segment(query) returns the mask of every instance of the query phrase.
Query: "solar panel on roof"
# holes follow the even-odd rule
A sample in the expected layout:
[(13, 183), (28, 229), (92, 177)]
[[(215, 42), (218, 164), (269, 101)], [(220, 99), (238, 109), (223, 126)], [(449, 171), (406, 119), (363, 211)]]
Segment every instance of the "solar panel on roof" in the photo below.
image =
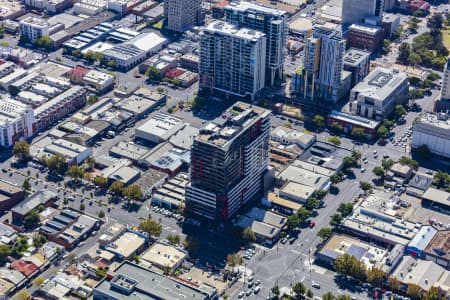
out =
[(346, 253), (353, 256), (357, 259), (360, 260), (364, 255), (367, 251), (366, 249), (361, 247), (357, 245), (351, 245)]

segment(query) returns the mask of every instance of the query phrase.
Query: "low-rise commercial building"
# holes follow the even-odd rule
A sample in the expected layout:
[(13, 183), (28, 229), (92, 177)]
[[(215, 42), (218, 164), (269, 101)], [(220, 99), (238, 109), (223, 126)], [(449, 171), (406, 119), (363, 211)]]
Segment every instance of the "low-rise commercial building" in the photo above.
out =
[(380, 48), (383, 39), (382, 32), (381, 28), (377, 26), (372, 26), (356, 24), (352, 24), (349, 28), (347, 40), (347, 46), (352, 47), (359, 49), (365, 50), (370, 52), (374, 52)]
[(393, 112), (396, 105), (401, 104), (405, 104), (409, 98), (409, 83), (407, 74), (396, 70), (391, 70), (379, 67), (377, 67), (361, 82), (356, 85), (351, 91), (350, 96), (350, 111), (352, 114), (376, 120), (382, 120), (387, 117)]
[(208, 300), (216, 300), (219, 298), (216, 288), (202, 284), (198, 285), (187, 284), (183, 281), (179, 281), (174, 278), (161, 275), (147, 268), (140, 266), (128, 261), (125, 261), (111, 273), (111, 275), (99, 282), (93, 291), (93, 298), (96, 300), (114, 300), (126, 298), (132, 294), (140, 299), (144, 299), (148, 300), (157, 298), (162, 299)]
[(411, 146), (413, 149), (417, 149), (422, 146), (426, 146), (433, 154), (445, 157), (450, 157), (450, 121), (446, 112), (441, 114), (427, 114), (423, 116), (414, 124)]
[(95, 70), (89, 70), (83, 77), (82, 82), (90, 86), (100, 93), (104, 93), (113, 89), (115, 82), (115, 78), (113, 75), (102, 72)]
[(11, 183), (7, 182), (3, 180), (0, 180), (0, 211), (6, 211), (23, 200), (25, 196), (23, 189)]
[(351, 72), (351, 86), (353, 87), (360, 82), (367, 76), (369, 72), (370, 62), (370, 52), (354, 48), (351, 48), (346, 51), (344, 58), (344, 70)]
[(266, 245), (271, 246), (277, 241), (280, 236), (281, 232), (284, 228), (287, 222), (287, 217), (274, 212), (269, 211), (254, 207), (251, 210), (240, 216), (234, 221), (234, 225), (243, 228), (251, 228), (260, 242)]
[(127, 260), (132, 259), (135, 254), (140, 254), (147, 246), (148, 240), (148, 236), (140, 232), (127, 230), (118, 237), (118, 238), (112, 241), (107, 245), (106, 244), (105, 250), (110, 252), (114, 254), (117, 260)]
[(174, 177), (170, 179), (154, 192), (151, 199), (151, 203), (157, 205), (165, 207), (169, 209), (176, 209), (183, 206), (185, 202), (185, 188), (189, 182), (189, 177), (187, 173), (179, 173)]
[(58, 194), (49, 190), (41, 190), (34, 193), (29, 196), (23, 201), (11, 209), (12, 215), (12, 225), (22, 226), (22, 222), (25, 215), (42, 204), (45, 207), (49, 207), (53, 206), (58, 199), (59, 198)]
[(445, 210), (449, 211), (450, 209), (450, 193), (446, 191), (440, 190), (433, 187), (429, 187), (422, 196), (422, 199), (423, 205), (428, 206), (436, 206), (440, 208), (442, 209), (440, 210)]
[(61, 245), (67, 249), (71, 249), (76, 246), (81, 242), (89, 237), (92, 232), (100, 227), (101, 222), (99, 220), (87, 215), (85, 215), (70, 209), (65, 209), (55, 216), (40, 227), (39, 231), (45, 235), (46, 235), (49, 240)]
[(28, 106), (18, 101), (6, 98), (3, 98), (0, 102), (0, 146), (5, 148), (12, 147), (16, 141), (29, 138), (35, 133), (35, 119), (33, 110)]
[(387, 253), (387, 250), (348, 236), (336, 234), (331, 237), (315, 256), (318, 260), (330, 265), (333, 265), (335, 260), (340, 256), (346, 254), (353, 256), (358, 260), (364, 263), (367, 269), (379, 268), (383, 262)]
[(149, 142), (156, 143), (160, 143), (168, 140), (171, 136), (175, 134), (185, 126), (185, 124), (182, 119), (171, 115), (159, 112), (155, 116), (139, 127), (135, 131), (135, 137)]
[(438, 231), (434, 228), (434, 227), (426, 225), (428, 226), (422, 226), (415, 236), (407, 245), (405, 249), (405, 253), (418, 258), (423, 258), (425, 249), (427, 246), (435, 236)]
[(114, 47), (103, 52), (105, 59), (109, 61), (114, 60), (119, 68), (123, 70), (128, 70), (137, 65), (141, 63), (147, 58), (155, 54), (168, 44), (168, 40), (154, 33), (150, 32), (151, 33), (144, 33), (137, 36), (125, 43)]
[(450, 230), (438, 230), (435, 234), (431, 240), (426, 246), (426, 248), (422, 250), (422, 257), (426, 260), (432, 261), (445, 268), (450, 269)]
[(294, 129), (283, 126), (278, 126), (272, 130), (270, 135), (270, 139), (274, 141), (282, 143), (284, 145), (290, 145), (294, 144), (298, 145), (302, 149), (307, 149), (316, 141), (316, 137), (313, 135), (307, 134)]
[(399, 184), (402, 185), (408, 183), (411, 178), (412, 178), (413, 174), (413, 169), (411, 166), (407, 165), (403, 165), (399, 163), (394, 163), (389, 169), (386, 174), (385, 181), (385, 185), (390, 187), (394, 187)]
[(161, 271), (162, 271), (168, 268), (169, 274), (173, 274), (177, 268), (179, 268), (185, 259), (189, 254), (177, 247), (159, 242), (156, 242), (145, 252), (140, 256), (140, 263), (145, 264), (149, 264), (153, 271), (153, 266)]
[(39, 107), (35, 109), (34, 114), (36, 121), (36, 130), (40, 131), (46, 128), (53, 123), (56, 122), (66, 116), (66, 115), (75, 111), (82, 107), (86, 101), (86, 91), (83, 87), (75, 86), (71, 87), (71, 88), (47, 102)]
[(362, 117), (348, 114), (343, 112), (335, 111), (333, 110), (327, 117), (327, 123), (329, 127), (334, 128), (340, 126), (343, 128), (343, 132), (347, 134), (351, 134), (352, 130), (355, 128), (361, 128), (364, 132), (364, 137), (370, 140), (377, 138), (377, 130), (381, 122)]
[(391, 216), (370, 208), (361, 207), (356, 209), (353, 214), (345, 219), (341, 225), (341, 228), (346, 231), (363, 239), (369, 239), (385, 245), (391, 246), (398, 244), (405, 246), (414, 238), (418, 230), (416, 224), (414, 223)]

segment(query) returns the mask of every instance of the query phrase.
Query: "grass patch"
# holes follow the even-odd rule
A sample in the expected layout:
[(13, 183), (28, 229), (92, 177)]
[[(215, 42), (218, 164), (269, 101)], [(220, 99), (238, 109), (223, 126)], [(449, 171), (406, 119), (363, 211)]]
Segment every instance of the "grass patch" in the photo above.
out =
[(445, 30), (443, 29), (442, 28), (442, 33), (443, 43), (446, 48), (450, 51), (450, 29), (448, 26)]
[(155, 29), (160, 30), (161, 30), (163, 26), (163, 21), (160, 21), (158, 22), (151, 26)]

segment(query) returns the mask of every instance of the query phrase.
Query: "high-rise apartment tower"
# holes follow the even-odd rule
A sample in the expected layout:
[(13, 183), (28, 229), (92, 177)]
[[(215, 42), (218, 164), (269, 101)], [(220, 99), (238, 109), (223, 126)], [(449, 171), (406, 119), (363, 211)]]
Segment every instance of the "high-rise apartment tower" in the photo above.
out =
[(263, 174), (267, 169), (269, 161), (269, 137), (271, 126), (270, 117), (270, 111), (256, 106), (241, 102), (236, 102), (218, 118), (204, 127), (195, 139), (191, 152), (191, 183), (186, 188), (186, 208), (187, 212), (201, 217), (213, 220), (226, 220), (236, 214), (238, 210), (263, 188)]
[(364, 23), (365, 18), (371, 18), (375, 19), (379, 26), (381, 24), (384, 7), (384, 0), (343, 0), (342, 13), (342, 23), (349, 25), (353, 24)]
[(164, 13), (166, 25), (166, 28), (172, 31), (179, 32), (183, 32), (193, 26), (197, 24), (198, 19), (200, 15), (201, 7), (201, 0), (164, 0)]
[(266, 37), (266, 80), (273, 86), (275, 79), (283, 77), (284, 50), (286, 44), (287, 26), (287, 14), (283, 11), (262, 6), (248, 2), (233, 2), (224, 8), (226, 21), (240, 28), (247, 28), (259, 31), (265, 33)]
[(215, 21), (207, 26), (200, 34), (200, 53), (199, 66), (200, 86), (226, 94), (243, 98), (247, 97), (251, 100), (264, 88), (265, 78), (265, 63), (266, 37), (264, 33), (250, 29), (244, 28), (239, 29), (235, 26), (222, 21)]

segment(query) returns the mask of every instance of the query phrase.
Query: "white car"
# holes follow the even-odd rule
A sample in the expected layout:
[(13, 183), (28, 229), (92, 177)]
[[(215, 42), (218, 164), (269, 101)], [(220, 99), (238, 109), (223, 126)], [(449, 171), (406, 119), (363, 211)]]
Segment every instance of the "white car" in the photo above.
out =
[(312, 282), (312, 287), (317, 288), (315, 289), (320, 289), (320, 284), (315, 282)]

